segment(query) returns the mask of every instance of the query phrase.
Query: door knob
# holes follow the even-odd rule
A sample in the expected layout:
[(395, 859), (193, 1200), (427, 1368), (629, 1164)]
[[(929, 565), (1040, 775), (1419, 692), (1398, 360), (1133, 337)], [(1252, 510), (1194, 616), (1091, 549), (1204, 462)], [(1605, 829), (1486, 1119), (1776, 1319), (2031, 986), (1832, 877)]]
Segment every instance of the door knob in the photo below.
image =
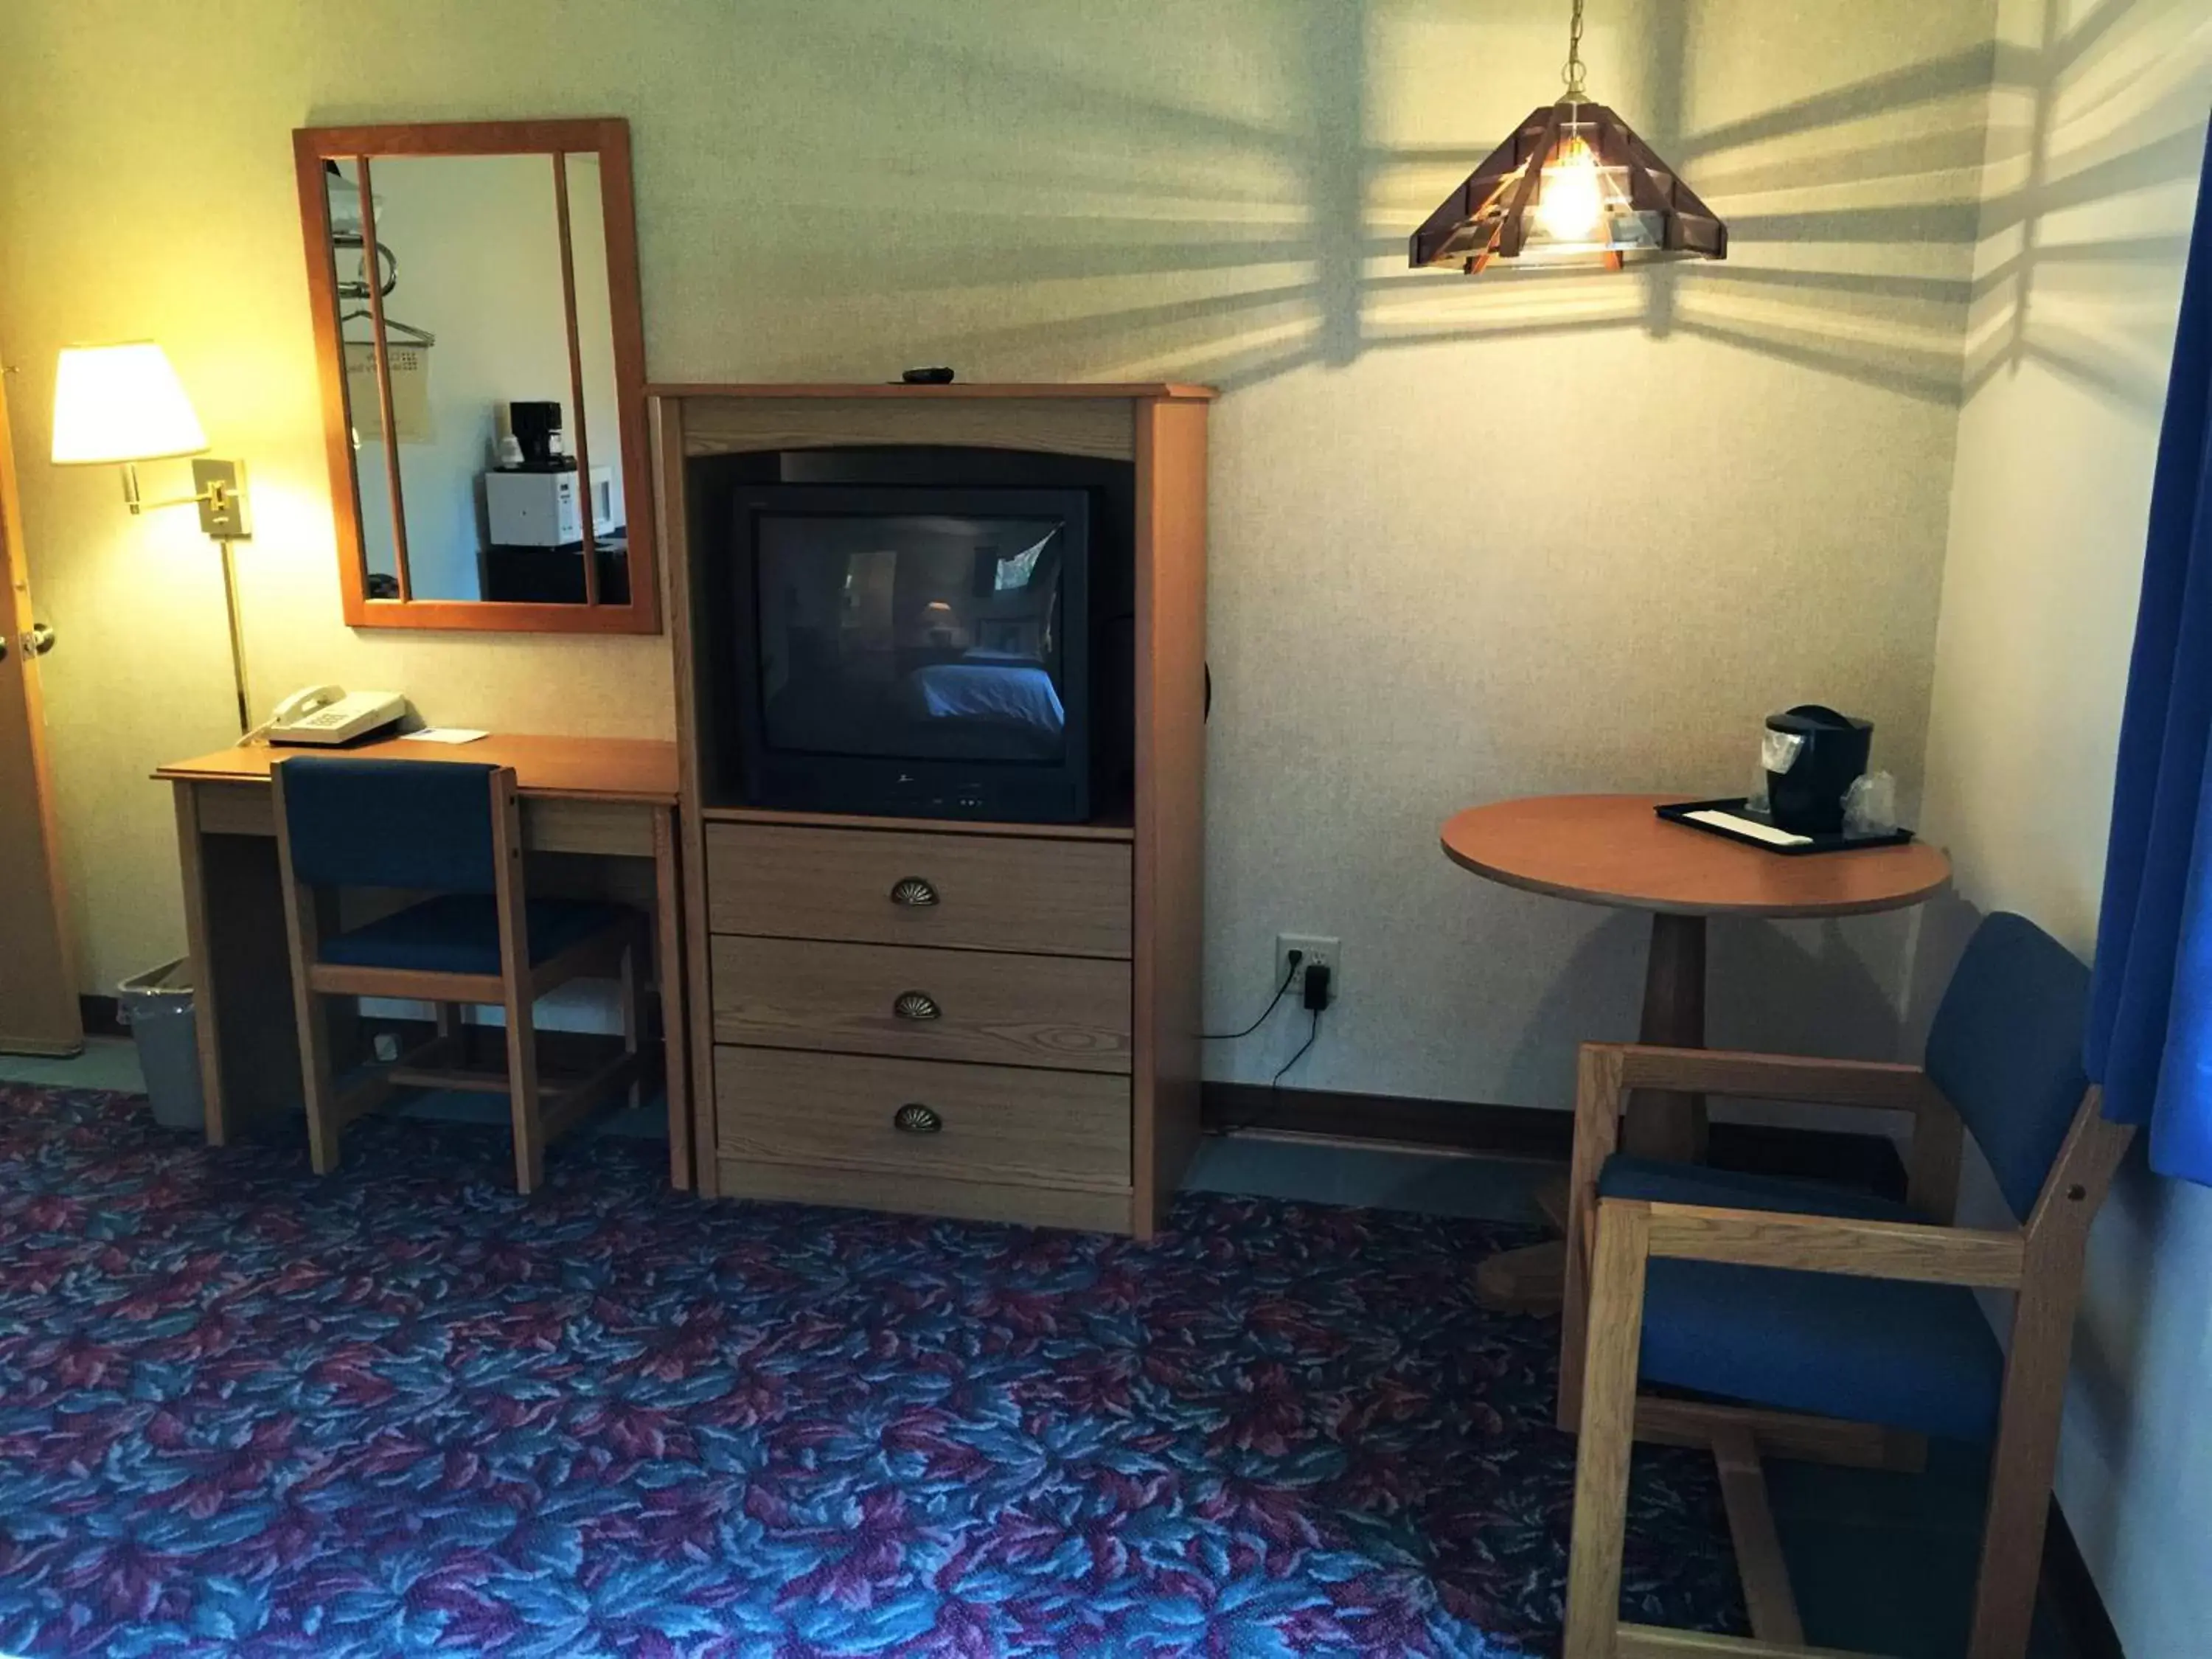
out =
[(27, 654), (34, 657), (43, 656), (51, 651), (56, 641), (55, 631), (48, 623), (38, 622), (22, 635), (22, 644)]

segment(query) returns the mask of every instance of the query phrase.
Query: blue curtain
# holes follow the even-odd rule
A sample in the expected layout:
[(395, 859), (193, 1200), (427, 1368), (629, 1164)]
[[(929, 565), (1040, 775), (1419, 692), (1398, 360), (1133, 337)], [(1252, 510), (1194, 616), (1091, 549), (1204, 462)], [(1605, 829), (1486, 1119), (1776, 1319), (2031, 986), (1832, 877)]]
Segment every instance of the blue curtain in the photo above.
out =
[(2149, 1158), (2156, 1171), (2212, 1185), (2212, 799), (2207, 746), (2212, 746), (2212, 150), (2207, 150), (2152, 496), (2145, 565), (2122, 730), (2086, 1054), (2089, 1076), (2104, 1084), (2108, 1117), (2150, 1126)]

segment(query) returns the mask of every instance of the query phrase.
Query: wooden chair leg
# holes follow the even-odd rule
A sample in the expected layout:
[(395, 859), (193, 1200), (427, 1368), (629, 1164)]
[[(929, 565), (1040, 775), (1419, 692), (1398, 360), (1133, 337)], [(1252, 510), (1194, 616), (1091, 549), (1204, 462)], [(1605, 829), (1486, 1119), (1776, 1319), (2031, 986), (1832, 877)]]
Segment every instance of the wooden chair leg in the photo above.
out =
[(1559, 1427), (1574, 1433), (1579, 1421), (1584, 1342), (1587, 1327), (1591, 1240), (1597, 1206), (1596, 1186), (1600, 1172), (1619, 1141), (1622, 1060), (1618, 1048), (1585, 1044), (1579, 1055), (1576, 1123), (1566, 1194), (1566, 1214), (1561, 1222), (1565, 1250), (1559, 1381), (1556, 1407)]
[[(332, 1063), (333, 1036), (327, 1000), (310, 987), (311, 967), (319, 959), (319, 939), (338, 921), (336, 896), (299, 881), (295, 874), (287, 822), (284, 770), (280, 764), (271, 773), (272, 803), (277, 830), (277, 856), (285, 917), (287, 954), (292, 989), (312, 1169), (319, 1176), (333, 1172), (338, 1165), (343, 1120), (337, 1094)], [(210, 1034), (204, 1024), (201, 1040), (209, 1041)]]
[[(640, 1051), (643, 1018), (641, 960), (642, 940), (634, 937), (623, 949), (620, 969), (620, 1000), (625, 1053), (635, 1058)], [(628, 1092), (628, 1104), (633, 1111), (643, 1104), (643, 1078), (635, 1067)]]
[(526, 1196), (542, 1183), (545, 1148), (534, 1025), (534, 1006), (527, 988), (510, 986), (506, 1002), (507, 1076), (517, 1189)]
[(1649, 1235), (1648, 1213), (1642, 1208), (1600, 1205), (1596, 1217), (1583, 1364), (1583, 1386), (1562, 1659), (1613, 1659), (1615, 1653)]
[(2024, 1659), (2030, 1637), (2059, 1438), (2078, 1281), (2052, 1285), (2047, 1278), (2022, 1288), (2016, 1304), (1990, 1477), (1968, 1659)]
[(1711, 1443), (1748, 1617), (1754, 1638), (1780, 1647), (1802, 1647), (1806, 1640), (1782, 1551), (1755, 1436), (1741, 1424), (1731, 1424), (1716, 1431)]
[(299, 1032), (303, 1088), (312, 1167), (317, 1175), (331, 1174), (339, 1166), (343, 1122), (332, 1064), (332, 1042), (328, 1000), (301, 984), (295, 988), (295, 1010)]

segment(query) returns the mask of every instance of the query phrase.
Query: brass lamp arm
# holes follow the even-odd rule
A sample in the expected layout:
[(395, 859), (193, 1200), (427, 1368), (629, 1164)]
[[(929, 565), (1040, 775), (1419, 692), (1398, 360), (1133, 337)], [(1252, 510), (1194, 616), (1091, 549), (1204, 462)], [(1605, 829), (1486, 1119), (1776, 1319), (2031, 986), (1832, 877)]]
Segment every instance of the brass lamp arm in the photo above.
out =
[(246, 492), (242, 463), (195, 458), (191, 464), (197, 490), (191, 494), (151, 501), (145, 500), (141, 494), (136, 462), (121, 463), (123, 491), (127, 510), (135, 516), (150, 510), (183, 505), (198, 506), (203, 532), (219, 541), (241, 539), (250, 534), (246, 511)]
[(144, 500), (141, 495), (136, 461), (127, 461), (121, 464), (124, 495), (128, 511), (136, 515), (149, 510), (204, 502), (220, 506), (229, 491), (229, 485), (221, 481), (210, 482), (205, 488), (194, 494), (151, 501)]

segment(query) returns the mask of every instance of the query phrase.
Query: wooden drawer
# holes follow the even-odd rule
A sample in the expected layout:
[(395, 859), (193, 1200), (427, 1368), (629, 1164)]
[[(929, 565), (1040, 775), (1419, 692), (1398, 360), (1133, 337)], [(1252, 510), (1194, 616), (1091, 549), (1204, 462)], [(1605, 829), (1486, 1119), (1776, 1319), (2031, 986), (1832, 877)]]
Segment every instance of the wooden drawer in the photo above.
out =
[[(1069, 1073), (720, 1046), (716, 1048), (716, 1108), (720, 1154), (727, 1162), (757, 1161), (935, 1179), (1123, 1193), (1131, 1184), (1130, 1090), (1126, 1079)], [(936, 1114), (941, 1127), (926, 1133), (896, 1127), (901, 1109), (916, 1104)]]
[(717, 935), (710, 943), (714, 1038), (726, 1042), (1123, 1073), (1131, 1071), (1131, 974), (1125, 963), (1090, 958), (1018, 957), (983, 952)]
[[(532, 850), (647, 859), (656, 857), (656, 817), (665, 817), (669, 809), (643, 802), (526, 795), (520, 803), (525, 845)], [(198, 825), (202, 834), (271, 836), (276, 833), (272, 790), (265, 782), (203, 782), (191, 783)]]
[[(1131, 955), (1132, 865), (1130, 847), (1121, 843), (717, 823), (706, 826), (708, 921), (713, 932), (1125, 959)], [(910, 881), (927, 884), (908, 891), (931, 902), (899, 903), (893, 891)]]
[(1130, 1191), (1036, 1187), (1002, 1182), (982, 1182), (890, 1172), (733, 1159), (726, 1156), (717, 1160), (718, 1193), (727, 1197), (935, 1216), (1126, 1235), (1133, 1230), (1133, 1199)]

